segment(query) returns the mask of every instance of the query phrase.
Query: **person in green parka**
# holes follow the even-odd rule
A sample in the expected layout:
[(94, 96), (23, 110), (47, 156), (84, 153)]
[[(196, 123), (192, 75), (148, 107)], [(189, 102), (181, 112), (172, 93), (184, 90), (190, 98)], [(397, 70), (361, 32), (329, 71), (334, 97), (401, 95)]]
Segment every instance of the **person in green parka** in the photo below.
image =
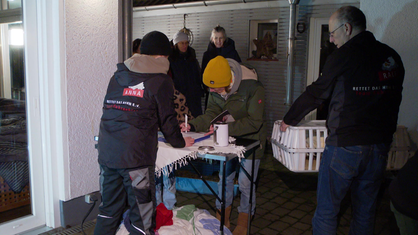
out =
[[(233, 122), (228, 122), (229, 136), (258, 140), (260, 141), (260, 146), (256, 151), (256, 158), (254, 166), (254, 182), (256, 181), (260, 160), (264, 153), (266, 138), (266, 124), (264, 118), (265, 89), (257, 77), (255, 70), (240, 64), (232, 59), (226, 59), (221, 56), (217, 56), (208, 63), (203, 75), (203, 83), (210, 88), (210, 92), (208, 100), (208, 105), (205, 113), (190, 121), (186, 129), (184, 122), (180, 125), (183, 131), (189, 131), (204, 132), (211, 128), (210, 123), (212, 119), (225, 110), (228, 110), (231, 116), (227, 119)], [(234, 178), (236, 174), (237, 164), (241, 164), (241, 167), (245, 168), (248, 173), (251, 173), (252, 159), (250, 158), (252, 151), (245, 152), (245, 158), (240, 161), (236, 158), (228, 162), (226, 168), (226, 204), (225, 225), (229, 228), (229, 219), (233, 197)], [(237, 226), (232, 234), (247, 234), (247, 225), (248, 219), (250, 190), (251, 182), (240, 167), (238, 179), (241, 196), (240, 205), (238, 209), (239, 214)], [(256, 199), (254, 186), (252, 201), (251, 215), (254, 215)], [(220, 215), (219, 211), (221, 207), (220, 201), (216, 201), (216, 207), (218, 208), (217, 217), (220, 220)], [(218, 192), (221, 192), (222, 172), (219, 173), (220, 180), (218, 184)]]

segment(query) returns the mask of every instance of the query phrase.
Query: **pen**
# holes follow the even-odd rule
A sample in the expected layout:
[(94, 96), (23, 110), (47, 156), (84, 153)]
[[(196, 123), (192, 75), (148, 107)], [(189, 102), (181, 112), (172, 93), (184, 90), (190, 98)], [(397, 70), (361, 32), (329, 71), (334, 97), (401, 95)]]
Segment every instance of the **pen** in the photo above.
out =
[(188, 116), (189, 115), (185, 114), (185, 125), (186, 131), (185, 131), (187, 134), (188, 120)]

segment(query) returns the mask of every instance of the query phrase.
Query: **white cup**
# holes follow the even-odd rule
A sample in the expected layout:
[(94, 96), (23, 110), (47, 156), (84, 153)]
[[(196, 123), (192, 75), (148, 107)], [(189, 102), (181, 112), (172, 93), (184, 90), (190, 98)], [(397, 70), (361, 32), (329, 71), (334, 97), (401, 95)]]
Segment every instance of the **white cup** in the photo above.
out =
[(226, 123), (216, 123), (218, 124), (214, 124), (214, 145), (217, 146), (224, 147), (229, 145), (229, 139), (228, 128), (228, 124)]

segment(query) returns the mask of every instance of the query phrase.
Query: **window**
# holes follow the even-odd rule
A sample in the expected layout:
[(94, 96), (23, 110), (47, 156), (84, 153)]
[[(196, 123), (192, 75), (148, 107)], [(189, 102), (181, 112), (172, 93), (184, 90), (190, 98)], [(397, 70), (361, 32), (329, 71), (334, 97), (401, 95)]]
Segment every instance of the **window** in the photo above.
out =
[[(329, 54), (331, 54), (337, 47), (329, 41), (329, 37), (328, 18), (310, 18), (309, 44), (308, 70), (307, 75), (307, 85), (309, 85), (315, 81), (320, 75), (322, 71), (323, 66)], [(329, 102), (324, 102), (323, 105), (306, 116), (305, 119), (310, 120), (325, 120), (327, 116)]]

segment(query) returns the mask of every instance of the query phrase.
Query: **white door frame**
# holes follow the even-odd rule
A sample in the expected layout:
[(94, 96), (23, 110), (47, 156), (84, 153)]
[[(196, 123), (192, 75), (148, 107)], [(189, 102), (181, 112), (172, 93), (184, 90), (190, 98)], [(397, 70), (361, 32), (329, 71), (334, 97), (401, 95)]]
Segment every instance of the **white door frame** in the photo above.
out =
[(1, 234), (19, 234), (39, 227), (46, 226), (54, 228), (61, 226), (60, 209), (59, 202), (65, 193), (64, 189), (68, 187), (68, 171), (63, 163), (68, 157), (65, 147), (63, 133), (66, 128), (64, 116), (66, 115), (62, 100), (66, 101), (66, 93), (63, 84), (65, 80), (65, 75), (63, 71), (65, 56), (63, 52), (63, 26), (64, 12), (63, 8), (64, 0), (22, 0), (25, 50), (25, 76), (28, 142), (32, 214), (0, 225)]
[(3, 23), (5, 24), (1, 24), (1, 42), (2, 54), (1, 52), (2, 58), (1, 57), (2, 65), (2, 76), (3, 78), (1, 84), (1, 90), (0, 92), (2, 97), (6, 98), (11, 99), (11, 89), (10, 68), (10, 64), (9, 43), (9, 36), (8, 23)]
[[(307, 76), (307, 80), (306, 84), (307, 86), (313, 83), (319, 76), (320, 59), (321, 41), (322, 29), (322, 25), (328, 25), (329, 18), (311, 18), (310, 21), (309, 42), (308, 63)], [(305, 120), (316, 120), (316, 115), (317, 111), (315, 109), (305, 116)]]

